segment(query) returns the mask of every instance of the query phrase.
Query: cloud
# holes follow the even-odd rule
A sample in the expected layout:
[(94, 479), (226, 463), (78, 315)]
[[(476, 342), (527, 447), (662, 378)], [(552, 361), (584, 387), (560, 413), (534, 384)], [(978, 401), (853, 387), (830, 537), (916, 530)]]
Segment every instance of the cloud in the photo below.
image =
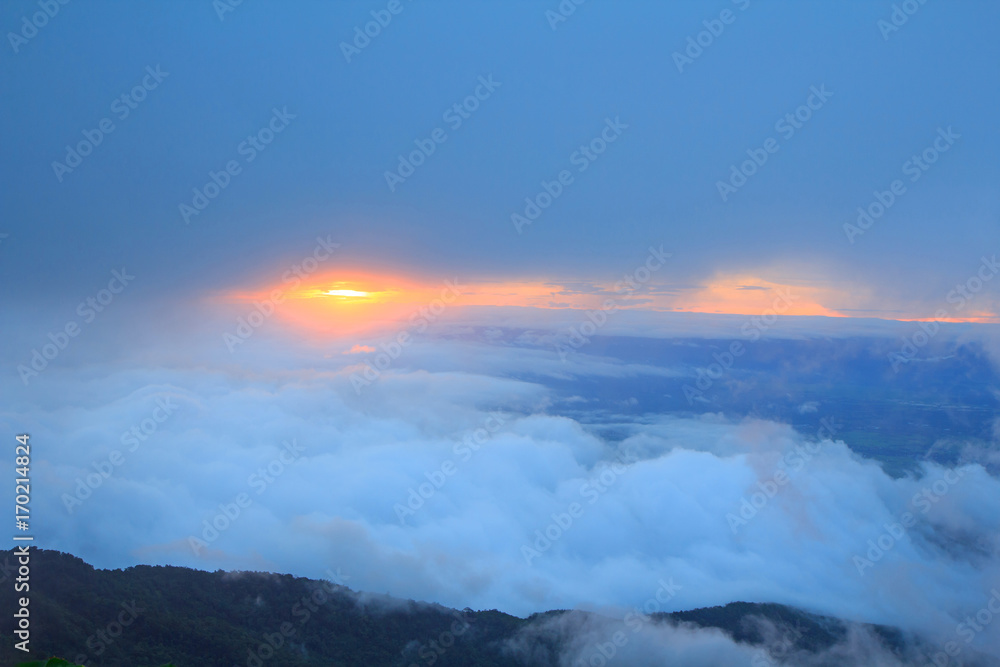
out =
[[(658, 581), (669, 576), (683, 587), (663, 611), (718, 605), (735, 600), (779, 602), (850, 620), (896, 625), (936, 642), (961, 641), (955, 626), (984, 607), (1000, 579), (1000, 490), (993, 447), (967, 448), (951, 467), (925, 461), (913, 475), (896, 478), (850, 449), (837, 432), (798, 432), (786, 424), (711, 414), (688, 418), (649, 413), (616, 422), (614, 437), (595, 427), (597, 416), (576, 400), (574, 417), (554, 413), (555, 392), (540, 379), (563, 383), (568, 396), (592, 397), (603, 378), (620, 376), (639, 389), (651, 374), (675, 372), (658, 366), (630, 366), (610, 357), (579, 354), (566, 364), (543, 342), (555, 332), (545, 325), (527, 332), (494, 327), (480, 339), (455, 337), (456, 321), (428, 332), (373, 384), (358, 394), (349, 381), (357, 360), (344, 358), (345, 340), (305, 341), (276, 320), (263, 326), (232, 355), (220, 339), (228, 317), (196, 321), (183, 337), (124, 328), (109, 314), (110, 333), (133, 340), (117, 349), (102, 339), (95, 361), (84, 361), (94, 342), (83, 340), (26, 388), (11, 374), (2, 380), (4, 425), (29, 432), (40, 451), (32, 469), (39, 544), (72, 552), (99, 566), (122, 567), (141, 561), (217, 569), (262, 569), (319, 577), (329, 568), (344, 570), (353, 588), (463, 607), (496, 608), (521, 615), (546, 609), (635, 604), (649, 598)], [(744, 656), (744, 649), (712, 636), (672, 629), (649, 643), (699, 655)], [(968, 648), (1000, 654), (996, 634), (976, 634)], [(130, 450), (133, 427), (144, 437)], [(176, 405), (165, 419), (159, 402)], [(288, 442), (302, 451), (291, 457)], [(522, 379), (532, 369), (539, 380)]]
[(828, 645), (819, 638), (803, 634), (803, 629), (787, 625), (779, 625), (757, 616), (747, 619), (763, 640), (758, 644), (740, 643), (718, 629), (654, 619), (645, 620), (633, 611), (622, 611), (616, 616), (575, 612), (539, 617), (504, 646), (509, 653), (522, 659), (528, 664), (556, 664), (562, 666), (619, 664), (673, 667), (706, 667), (710, 665), (751, 665), (759, 667), (787, 664), (803, 667), (818, 667), (826, 665), (860, 665), (880, 667), (899, 667), (923, 663), (922, 655), (915, 647), (907, 646), (900, 654), (889, 647), (871, 628), (854, 623), (846, 624), (843, 638)]

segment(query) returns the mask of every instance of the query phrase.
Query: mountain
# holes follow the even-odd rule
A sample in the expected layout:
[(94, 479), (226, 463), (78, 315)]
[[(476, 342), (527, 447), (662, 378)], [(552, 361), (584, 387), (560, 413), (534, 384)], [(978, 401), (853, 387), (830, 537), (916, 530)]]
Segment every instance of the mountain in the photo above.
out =
[[(136, 566), (121, 570), (97, 570), (77, 557), (52, 550), (32, 550), (30, 587), (31, 653), (25, 654), (4, 641), (0, 653), (4, 665), (55, 656), (91, 666), (138, 667), (174, 663), (177, 667), (246, 665), (250, 667), (349, 666), (388, 667), (556, 665), (573, 640), (566, 628), (620, 621), (582, 611), (549, 611), (523, 619), (495, 610), (480, 611), (462, 610), (354, 591), (330, 582), (262, 572), (210, 572), (170, 566)], [(721, 607), (649, 615), (645, 623), (683, 628), (716, 628), (733, 641), (761, 648), (760, 655), (774, 665), (776, 636), (781, 655), (816, 654), (844, 641), (853, 625), (782, 605), (737, 602)], [(907, 638), (894, 629), (880, 626), (861, 626), (897, 656), (907, 650)], [(0, 594), (7, 609), (16, 609), (14, 586), (4, 585)], [(11, 614), (4, 614), (5, 633), (10, 637), (14, 629)], [(6, 552), (6, 562), (17, 562), (12, 552)]]

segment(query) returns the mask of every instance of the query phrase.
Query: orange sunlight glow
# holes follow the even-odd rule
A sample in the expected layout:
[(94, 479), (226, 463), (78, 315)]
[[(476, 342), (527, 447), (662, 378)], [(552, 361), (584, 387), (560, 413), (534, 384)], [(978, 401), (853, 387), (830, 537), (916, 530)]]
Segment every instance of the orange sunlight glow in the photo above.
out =
[[(225, 302), (252, 302), (271, 301), (282, 305), (275, 310), (276, 316), (308, 334), (319, 336), (354, 334), (384, 328), (435, 320), (453, 304), (460, 307), (479, 306), (555, 309), (599, 309), (611, 299), (617, 309), (639, 309), (651, 311), (716, 314), (759, 315), (771, 309), (783, 315), (804, 316), (851, 317), (850, 312), (841, 312), (829, 304), (837, 304), (842, 308), (865, 301), (868, 295), (822, 286), (803, 284), (784, 284), (745, 274), (717, 275), (706, 284), (688, 289), (649, 284), (630, 292), (621, 289), (622, 283), (605, 284), (537, 281), (486, 282), (467, 284), (457, 279), (431, 282), (395, 275), (348, 272), (316, 276), (251, 292), (234, 292), (222, 296)], [(961, 318), (933, 318), (941, 321), (996, 322), (995, 314), (976, 312)], [(914, 321), (925, 319), (918, 315), (884, 314), (869, 310), (865, 316)]]
[(968, 312), (964, 317), (950, 317), (946, 315), (931, 317), (914, 318), (908, 317), (904, 317), (896, 318), (902, 321), (927, 322), (933, 321), (949, 323), (966, 323), (995, 324), (1000, 323), (1000, 318), (997, 314), (986, 311)]
[(682, 295), (674, 301), (673, 309), (688, 312), (757, 315), (772, 307), (783, 315), (843, 317), (847, 315), (822, 304), (834, 302), (849, 302), (841, 292), (832, 289), (800, 285), (785, 285), (746, 275), (718, 276), (709, 284)]

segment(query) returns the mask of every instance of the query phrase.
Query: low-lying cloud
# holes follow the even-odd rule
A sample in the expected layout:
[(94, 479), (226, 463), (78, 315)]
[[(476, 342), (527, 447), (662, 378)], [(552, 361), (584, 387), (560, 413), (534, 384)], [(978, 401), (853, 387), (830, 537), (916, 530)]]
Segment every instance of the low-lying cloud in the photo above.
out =
[[(343, 570), (355, 589), (475, 608), (496, 608), (519, 615), (556, 608), (629, 609), (652, 596), (664, 580), (680, 586), (660, 611), (691, 609), (739, 600), (778, 602), (853, 621), (895, 625), (940, 644), (1000, 654), (1000, 636), (982, 614), (1000, 583), (1000, 495), (994, 447), (967, 445), (955, 466), (921, 462), (918, 474), (894, 478), (854, 451), (836, 427), (803, 434), (786, 425), (762, 420), (646, 414), (625, 424), (611, 440), (585, 420), (553, 414), (553, 390), (518, 377), (525, 364), (517, 348), (424, 336), (411, 357), (359, 394), (348, 380), (358, 362), (345, 341), (299, 343), (278, 325), (250, 341), (245, 364), (207, 333), (188, 336), (183, 351), (149, 336), (122, 357), (94, 367), (69, 357), (22, 391), (13, 373), (3, 380), (4, 395), (15, 396), (0, 417), (9, 430), (32, 433), (35, 524), (41, 546), (69, 551), (101, 567), (163, 562), (207, 569), (264, 569), (320, 578), (330, 568)], [(618, 647), (627, 664), (660, 664), (641, 655), (673, 656), (691, 664), (751, 660), (752, 651), (712, 632), (663, 627)], [(626, 368), (612, 359), (580, 355), (564, 373), (581, 396), (603, 375), (633, 377), (682, 371), (655, 366)], [(523, 346), (536, 368), (565, 368), (553, 348)], [(574, 627), (582, 651), (611, 628)], [(192, 549), (191, 536), (203, 539), (206, 525), (218, 532), (202, 549)], [(466, 372), (436, 368), (433, 358), (469, 367)], [(895, 664), (872, 648), (870, 664)], [(822, 416), (823, 402), (801, 410)], [(602, 365), (591, 377), (584, 372), (587, 363)]]

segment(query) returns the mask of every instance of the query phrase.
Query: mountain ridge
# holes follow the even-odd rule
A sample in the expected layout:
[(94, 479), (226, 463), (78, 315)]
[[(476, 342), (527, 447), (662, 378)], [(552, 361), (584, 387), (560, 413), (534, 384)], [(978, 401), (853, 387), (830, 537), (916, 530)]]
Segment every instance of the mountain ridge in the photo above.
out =
[[(75, 555), (35, 548), (31, 552), (31, 652), (27, 655), (5, 642), (0, 652), (4, 665), (56, 655), (81, 664), (132, 667), (172, 663), (178, 667), (193, 665), (294, 667), (344, 665), (419, 667), (459, 665), (476, 666), (557, 665), (561, 654), (574, 643), (573, 628), (588, 625), (615, 629), (622, 621), (589, 611), (551, 610), (521, 618), (495, 610), (452, 609), (441, 605), (360, 592), (328, 581), (264, 572), (211, 572), (176, 566), (140, 565), (111, 570), (96, 569)], [(771, 665), (778, 645), (784, 653), (823, 651), (844, 640), (851, 624), (784, 605), (769, 603), (733, 602), (723, 606), (647, 615), (652, 624), (720, 630), (734, 641), (759, 648)], [(885, 626), (862, 625), (893, 653), (904, 652), (910, 640), (899, 630)], [(13, 586), (5, 586), (0, 595), (13, 608), (15, 595)], [(8, 614), (4, 624), (13, 632), (12, 618)]]

